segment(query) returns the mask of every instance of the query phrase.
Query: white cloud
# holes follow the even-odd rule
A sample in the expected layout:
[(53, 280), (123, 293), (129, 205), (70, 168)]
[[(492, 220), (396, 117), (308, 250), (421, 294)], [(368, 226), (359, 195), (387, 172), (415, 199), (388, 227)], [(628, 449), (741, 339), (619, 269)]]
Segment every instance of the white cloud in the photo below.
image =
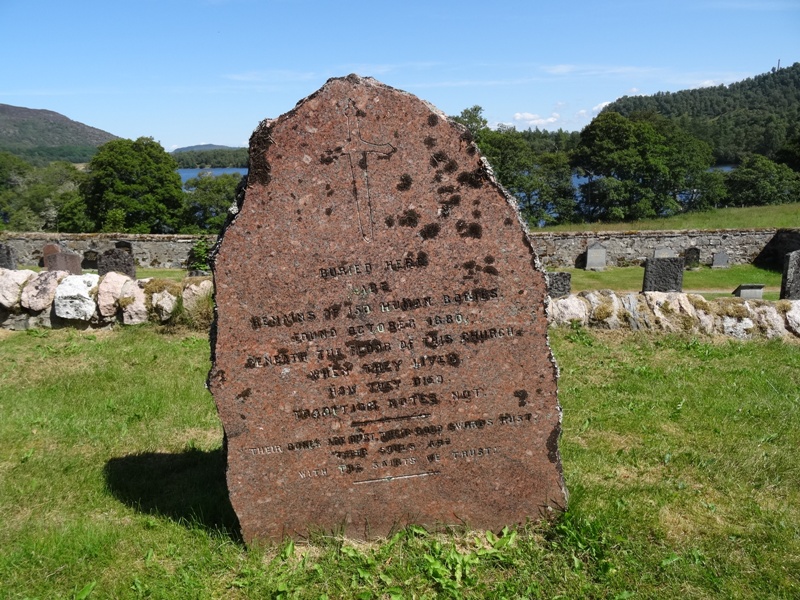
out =
[(612, 103), (609, 101), (605, 101), (595, 106), (591, 109), (593, 114), (598, 114), (607, 106)]
[(513, 114), (514, 121), (530, 127), (537, 127), (556, 124), (561, 120), (561, 114), (554, 112), (548, 117), (543, 117), (537, 114), (526, 112), (518, 113)]

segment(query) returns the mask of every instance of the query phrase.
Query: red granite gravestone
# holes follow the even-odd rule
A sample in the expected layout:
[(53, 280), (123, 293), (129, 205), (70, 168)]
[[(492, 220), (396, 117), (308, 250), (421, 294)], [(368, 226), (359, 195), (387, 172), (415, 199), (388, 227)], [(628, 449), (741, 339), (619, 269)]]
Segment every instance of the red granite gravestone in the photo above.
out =
[(57, 244), (48, 244), (44, 246), (42, 253), (43, 255), (43, 266), (45, 270), (52, 271), (67, 271), (73, 275), (78, 275), (82, 274), (82, 259), (81, 255), (68, 251)]
[(458, 524), (493, 529), (545, 516), (567, 504), (558, 448), (561, 412), (557, 399), (557, 368), (548, 345), (545, 278), (512, 201), (499, 188), (466, 131), (429, 104), (374, 80), (352, 76), (332, 80), (279, 119), (263, 121), (251, 138), (249, 181), (238, 214), (223, 234), (214, 258), (217, 312), (213, 367), (208, 377), (227, 438), (229, 493), (246, 541), (304, 535), (310, 530), (333, 530), (357, 537), (384, 535), (405, 524)]

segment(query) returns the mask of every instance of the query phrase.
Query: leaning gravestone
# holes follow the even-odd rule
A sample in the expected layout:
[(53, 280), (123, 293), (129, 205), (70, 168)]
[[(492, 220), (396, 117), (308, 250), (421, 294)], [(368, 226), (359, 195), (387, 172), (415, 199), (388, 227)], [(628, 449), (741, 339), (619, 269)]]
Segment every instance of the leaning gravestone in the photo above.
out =
[(585, 270), (601, 271), (605, 269), (607, 257), (606, 256), (606, 248), (598, 242), (595, 242), (587, 248), (586, 255), (586, 265)]
[(780, 299), (800, 300), (800, 250), (785, 254), (780, 295)]
[(682, 257), (668, 257), (666, 258), (651, 258), (646, 260), (642, 292), (656, 291), (661, 292), (682, 292), (682, 287), (684, 260)]
[(98, 275), (102, 276), (110, 272), (117, 272), (126, 275), (132, 279), (136, 279), (136, 266), (134, 258), (130, 251), (123, 248), (114, 248), (106, 251), (99, 255), (97, 260), (98, 270)]
[(558, 450), (560, 418), (556, 384), (557, 369), (548, 345), (544, 275), (512, 202), (497, 186), (466, 131), (428, 103), (375, 81), (352, 76), (332, 80), (279, 119), (263, 121), (251, 138), (248, 184), (237, 215), (226, 229), (214, 255), (217, 314), (210, 384), (226, 434), (229, 493), (246, 541), (305, 534), (310, 530), (336, 530), (357, 538), (384, 535), (408, 523), (454, 523), (489, 529), (549, 514), (567, 503)]
[(17, 270), (17, 254), (15, 249), (9, 245), (0, 243), (0, 268), (11, 270)]

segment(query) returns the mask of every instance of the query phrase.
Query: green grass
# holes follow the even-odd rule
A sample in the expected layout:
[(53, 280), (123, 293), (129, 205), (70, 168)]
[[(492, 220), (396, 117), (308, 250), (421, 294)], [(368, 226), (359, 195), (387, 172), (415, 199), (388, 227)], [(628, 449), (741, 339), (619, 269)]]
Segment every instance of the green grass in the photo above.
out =
[[(708, 298), (723, 296), (729, 296), (741, 283), (757, 283), (765, 285), (764, 299), (778, 299), (782, 277), (781, 273), (759, 268), (752, 265), (733, 265), (726, 269), (713, 269), (709, 267), (702, 267), (696, 270), (684, 271), (683, 284), (683, 291), (689, 293), (693, 292), (700, 293)], [(619, 292), (639, 292), (642, 288), (644, 267), (610, 267), (603, 271), (590, 271), (572, 268), (559, 268), (558, 271), (567, 271), (572, 274), (571, 283), (573, 293), (592, 290), (609, 289)]]
[(571, 224), (541, 228), (533, 228), (533, 231), (554, 232), (585, 231), (631, 231), (654, 230), (721, 229), (774, 228), (800, 228), (800, 203), (782, 205), (755, 207), (714, 209), (710, 211), (686, 213), (667, 218), (618, 223)]
[(563, 462), (571, 497), (569, 511), (553, 524), (529, 525), (503, 532), (403, 530), (390, 539), (361, 543), (316, 534), (309, 541), (244, 549), (225, 489), (220, 425), (204, 380), (208, 364), (208, 339), (194, 334), (166, 334), (150, 326), (92, 333), (70, 331), (0, 332), (0, 596), (8, 598), (586, 598), (797, 598), (800, 590), (800, 346), (779, 341), (736, 343), (661, 335), (601, 334), (582, 329), (554, 331), (551, 340), (561, 369), (560, 396), (564, 409)]

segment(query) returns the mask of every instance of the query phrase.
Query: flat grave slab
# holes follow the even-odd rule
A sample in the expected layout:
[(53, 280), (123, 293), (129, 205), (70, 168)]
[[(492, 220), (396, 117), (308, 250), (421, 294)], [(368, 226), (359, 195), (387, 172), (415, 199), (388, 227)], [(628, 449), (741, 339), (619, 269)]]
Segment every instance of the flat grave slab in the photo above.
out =
[(332, 80), (279, 119), (263, 121), (251, 139), (248, 185), (237, 216), (226, 229), (214, 257), (217, 314), (210, 385), (225, 429), (228, 458), (227, 486), (246, 541), (306, 535), (309, 530), (340, 531), (355, 538), (385, 535), (407, 524), (464, 524), (477, 528), (495, 528), (549, 515), (567, 503), (559, 456), (560, 410), (557, 399), (557, 369), (547, 341), (546, 279), (514, 205), (495, 182), (467, 132), (429, 104), (376, 81), (353, 76)]

